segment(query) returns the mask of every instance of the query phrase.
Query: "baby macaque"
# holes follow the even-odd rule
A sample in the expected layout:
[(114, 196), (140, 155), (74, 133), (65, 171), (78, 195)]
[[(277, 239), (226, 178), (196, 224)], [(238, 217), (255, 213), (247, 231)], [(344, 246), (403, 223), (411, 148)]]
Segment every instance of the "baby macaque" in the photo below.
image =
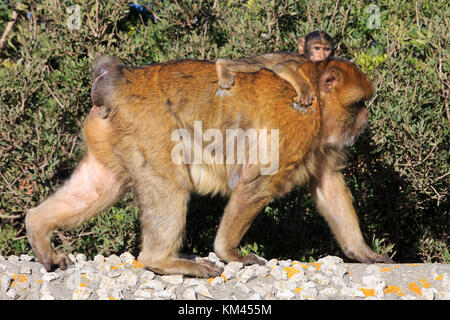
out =
[(310, 61), (315, 62), (320, 62), (334, 55), (334, 45), (332, 37), (324, 31), (315, 31), (310, 33), (305, 37), (300, 37), (298, 45), (298, 53), (294, 52), (286, 52), (270, 53), (236, 60), (226, 59), (218, 59), (216, 62), (216, 67), (218, 79), (218, 84), (221, 89), (230, 89), (234, 83), (234, 78), (237, 72), (249, 73), (256, 72), (264, 68), (274, 71), (278, 76), (287, 81), (294, 87), (297, 93), (296, 101), (304, 105), (309, 105), (312, 103), (313, 95), (307, 82), (297, 73), (298, 63), (302, 63)]

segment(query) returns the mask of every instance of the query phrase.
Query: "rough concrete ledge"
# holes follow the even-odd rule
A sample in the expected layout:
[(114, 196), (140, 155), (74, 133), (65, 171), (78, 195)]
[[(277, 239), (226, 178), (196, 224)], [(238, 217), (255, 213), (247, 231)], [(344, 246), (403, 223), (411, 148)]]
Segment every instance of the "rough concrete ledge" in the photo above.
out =
[(115, 255), (104, 257), (100, 255), (96, 256), (93, 261), (87, 261), (85, 255), (69, 256), (75, 264), (64, 271), (46, 272), (42, 265), (28, 255), (0, 257), (0, 300), (138, 300), (147, 299), (206, 300), (353, 300), (450, 300), (450, 264), (370, 264), (344, 263), (341, 258), (329, 256), (320, 259), (315, 263), (306, 263), (289, 260), (269, 260), (264, 266), (256, 265), (244, 266), (240, 263), (232, 262), (224, 265), (212, 252), (206, 257), (192, 259), (206, 259), (224, 268), (223, 273), (218, 278), (200, 279), (176, 275), (161, 276), (147, 270), (129, 253), (123, 253), (120, 257)]

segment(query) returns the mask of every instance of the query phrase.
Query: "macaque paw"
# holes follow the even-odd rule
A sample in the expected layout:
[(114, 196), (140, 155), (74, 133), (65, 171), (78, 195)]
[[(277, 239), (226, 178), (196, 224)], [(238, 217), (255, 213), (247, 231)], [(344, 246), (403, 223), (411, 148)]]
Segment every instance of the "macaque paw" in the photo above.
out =
[(253, 253), (249, 253), (248, 255), (242, 257), (242, 263), (245, 265), (251, 265), (256, 264), (261, 265), (265, 265), (266, 263), (265, 261), (254, 254)]
[(45, 270), (48, 272), (54, 270), (59, 267), (62, 270), (66, 270), (69, 266), (73, 265), (73, 263), (69, 257), (65, 252), (57, 252), (53, 251), (51, 255), (51, 257), (44, 257), (41, 259), (39, 259), (44, 266)]
[(234, 80), (233, 77), (229, 77), (231, 78), (223, 78), (218, 81), (218, 86), (223, 89), (230, 89), (233, 84), (234, 84)]
[(193, 274), (197, 276), (198, 277), (205, 278), (218, 277), (223, 272), (223, 268), (217, 266), (213, 263), (208, 261), (201, 261), (203, 262), (198, 262), (198, 266)]
[(314, 95), (312, 93), (308, 92), (308, 93), (303, 94), (296, 97), (295, 99), (301, 104), (307, 106), (312, 104), (312, 100), (314, 99)]

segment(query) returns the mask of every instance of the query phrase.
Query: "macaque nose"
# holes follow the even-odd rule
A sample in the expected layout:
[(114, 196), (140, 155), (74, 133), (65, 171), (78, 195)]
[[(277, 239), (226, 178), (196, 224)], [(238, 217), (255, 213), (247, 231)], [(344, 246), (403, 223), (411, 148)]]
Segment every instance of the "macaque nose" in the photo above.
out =
[(319, 54), (320, 60), (324, 60), (326, 57), (326, 55), (323, 49), (321, 49)]

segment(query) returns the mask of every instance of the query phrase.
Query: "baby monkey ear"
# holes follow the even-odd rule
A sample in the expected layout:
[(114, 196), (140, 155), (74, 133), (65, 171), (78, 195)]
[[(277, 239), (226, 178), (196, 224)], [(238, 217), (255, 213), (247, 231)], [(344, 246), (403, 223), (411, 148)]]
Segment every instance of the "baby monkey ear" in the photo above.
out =
[(305, 44), (305, 39), (304, 37), (300, 37), (298, 43), (298, 52), (300, 55), (304, 54)]

